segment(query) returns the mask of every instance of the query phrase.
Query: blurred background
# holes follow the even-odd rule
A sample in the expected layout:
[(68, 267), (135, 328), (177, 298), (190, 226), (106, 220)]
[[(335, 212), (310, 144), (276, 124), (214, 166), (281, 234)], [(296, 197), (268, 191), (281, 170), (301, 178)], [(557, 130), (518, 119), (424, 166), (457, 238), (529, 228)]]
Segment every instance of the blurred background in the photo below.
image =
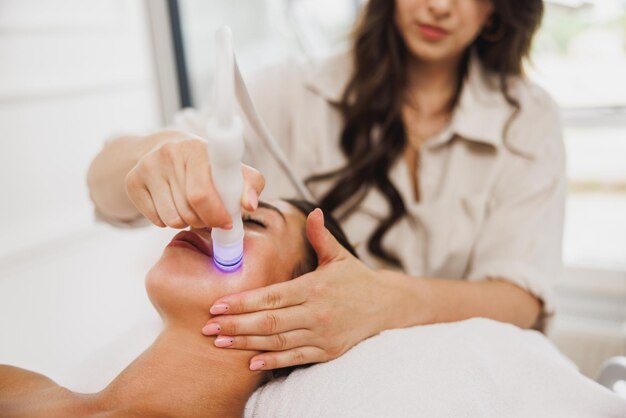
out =
[[(94, 221), (85, 178), (88, 165), (108, 137), (125, 132), (142, 132), (164, 126), (181, 106), (202, 106), (209, 97), (214, 53), (213, 33), (223, 23), (231, 26), (244, 78), (259, 68), (292, 56), (321, 56), (347, 47), (348, 35), (362, 0), (63, 0), (0, 0), (0, 237), (0, 363), (18, 364), (55, 376), (61, 375), (69, 363), (77, 367), (95, 357), (83, 354), (115, 342), (129, 345), (129, 337), (149, 338), (140, 321), (157, 321), (143, 290), (143, 277), (173, 232), (154, 228), (139, 230), (117, 230)], [(594, 378), (602, 361), (613, 355), (626, 355), (626, 0), (547, 0), (544, 21), (533, 50), (528, 74), (554, 96), (562, 108), (567, 151), (569, 184), (564, 255), (567, 272), (557, 288), (557, 314), (549, 336), (588, 375)], [(103, 381), (120, 371), (103, 365), (100, 374)], [(113, 359), (111, 364), (123, 364), (122, 359)]]

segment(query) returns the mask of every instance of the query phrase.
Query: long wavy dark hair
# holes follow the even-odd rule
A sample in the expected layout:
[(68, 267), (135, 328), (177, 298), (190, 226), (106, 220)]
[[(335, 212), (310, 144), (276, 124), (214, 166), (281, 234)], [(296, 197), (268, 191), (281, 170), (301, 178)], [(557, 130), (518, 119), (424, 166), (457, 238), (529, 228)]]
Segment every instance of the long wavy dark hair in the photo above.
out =
[[(335, 185), (321, 198), (320, 207), (341, 220), (350, 215), (363, 200), (371, 188), (378, 189), (388, 202), (390, 211), (374, 230), (368, 241), (368, 251), (395, 267), (402, 267), (400, 259), (382, 246), (382, 239), (389, 229), (408, 214), (401, 195), (389, 178), (389, 171), (396, 160), (401, 157), (407, 143), (407, 135), (402, 116), (402, 108), (406, 95), (408, 50), (394, 22), (395, 0), (369, 0), (354, 31), (352, 48), (354, 71), (346, 86), (338, 107), (343, 119), (343, 130), (340, 137), (340, 147), (347, 160), (346, 165), (334, 171), (308, 177), (307, 183), (332, 179)], [(501, 90), (507, 101), (519, 110), (518, 102), (509, 93), (506, 80), (511, 76), (522, 76), (523, 58), (528, 56), (533, 36), (540, 24), (543, 12), (543, 0), (493, 0), (494, 12), (486, 32), (477, 37), (466, 52), (465, 63), (470, 49), (474, 49), (483, 66), (499, 76)], [(468, 65), (462, 64), (459, 69), (459, 87), (466, 74)]]

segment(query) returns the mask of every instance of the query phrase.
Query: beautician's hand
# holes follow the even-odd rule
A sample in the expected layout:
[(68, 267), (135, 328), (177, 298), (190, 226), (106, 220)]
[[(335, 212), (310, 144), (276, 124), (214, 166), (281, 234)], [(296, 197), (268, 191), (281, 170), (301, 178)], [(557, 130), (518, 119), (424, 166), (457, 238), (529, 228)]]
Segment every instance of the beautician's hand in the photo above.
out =
[[(318, 255), (319, 266), (315, 271), (286, 282), (222, 297), (215, 302), (211, 309), (212, 314), (229, 314), (213, 317), (207, 325), (218, 324), (220, 329), (215, 345), (224, 347), (232, 341), (228, 348), (268, 351), (251, 358), (250, 370), (266, 370), (315, 362), (324, 362), (338, 357), (357, 343), (383, 330), (381, 318), (385, 307), (381, 300), (386, 291), (383, 283), (374, 272), (342, 247), (325, 227), (322, 211), (317, 209), (308, 216), (306, 227), (307, 237)], [(216, 334), (206, 325), (202, 332), (207, 335)]]
[[(182, 140), (160, 144), (144, 155), (126, 177), (126, 193), (138, 210), (154, 224), (161, 227), (183, 228), (190, 226), (195, 228), (212, 227), (224, 227), (232, 222), (218, 195), (212, 182), (207, 142), (197, 137), (186, 135)], [(263, 176), (256, 170), (242, 163), (244, 186), (241, 202), (243, 208), (249, 211), (255, 210), (258, 203), (258, 197), (263, 189), (265, 182)]]

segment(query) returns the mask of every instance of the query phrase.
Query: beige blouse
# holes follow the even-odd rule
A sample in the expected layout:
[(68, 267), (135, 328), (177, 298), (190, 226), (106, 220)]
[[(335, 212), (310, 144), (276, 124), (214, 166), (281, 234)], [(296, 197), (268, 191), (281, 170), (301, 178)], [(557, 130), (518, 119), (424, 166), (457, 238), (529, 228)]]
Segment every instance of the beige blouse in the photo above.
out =
[[(477, 58), (471, 57), (469, 73), (450, 123), (443, 131), (428, 140), (420, 150), (419, 175), (420, 202), (415, 202), (412, 185), (405, 160), (400, 157), (390, 173), (391, 179), (401, 194), (410, 216), (398, 223), (384, 236), (383, 245), (401, 258), (406, 273), (413, 276), (474, 280), (495, 278), (509, 280), (544, 300), (544, 314), (553, 312), (552, 286), (562, 267), (561, 249), (565, 185), (565, 167), (563, 142), (558, 107), (545, 91), (525, 80), (514, 80), (510, 89), (521, 106), (504, 136), (505, 126), (515, 110), (504, 99), (493, 76), (486, 73)], [(331, 104), (338, 102), (351, 71), (351, 59), (343, 54), (322, 61), (290, 62), (259, 72), (247, 85), (261, 115), (282, 146), (298, 175), (303, 178), (344, 166), (345, 160), (337, 144), (343, 121)], [(367, 252), (367, 241), (374, 228), (387, 213), (388, 205), (380, 193), (372, 189), (357, 211), (344, 222), (343, 227), (363, 260), (372, 267), (383, 267), (382, 261)], [(261, 171), (266, 177), (267, 185), (262, 197), (293, 197), (296, 193), (257, 137), (247, 132), (247, 162)], [(179, 128), (203, 136), (207, 112), (188, 109), (178, 114), (175, 125)], [(319, 198), (330, 185), (323, 184), (314, 186), (312, 193)]]

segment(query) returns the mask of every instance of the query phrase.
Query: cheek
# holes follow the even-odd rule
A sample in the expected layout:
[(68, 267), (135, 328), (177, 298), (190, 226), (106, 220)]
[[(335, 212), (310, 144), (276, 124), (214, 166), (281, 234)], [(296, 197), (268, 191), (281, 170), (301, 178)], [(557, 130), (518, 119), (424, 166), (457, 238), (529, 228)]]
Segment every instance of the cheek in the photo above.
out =
[(459, 15), (461, 18), (460, 27), (462, 28), (461, 33), (463, 34), (464, 40), (467, 43), (471, 42), (482, 30), (490, 17), (493, 10), (492, 2), (481, 0), (477, 1), (464, 3), (468, 6), (460, 10)]
[(290, 279), (296, 257), (293, 253), (295, 246), (286, 244), (280, 240), (270, 236), (254, 236), (245, 242), (244, 263), (244, 267), (250, 272), (247, 275), (249, 279), (248, 285), (252, 287), (260, 287)]
[(401, 35), (406, 39), (407, 36), (409, 36), (408, 29), (410, 25), (411, 17), (411, 11), (413, 7), (414, 0), (395, 0), (394, 16), (393, 17), (396, 28)]

